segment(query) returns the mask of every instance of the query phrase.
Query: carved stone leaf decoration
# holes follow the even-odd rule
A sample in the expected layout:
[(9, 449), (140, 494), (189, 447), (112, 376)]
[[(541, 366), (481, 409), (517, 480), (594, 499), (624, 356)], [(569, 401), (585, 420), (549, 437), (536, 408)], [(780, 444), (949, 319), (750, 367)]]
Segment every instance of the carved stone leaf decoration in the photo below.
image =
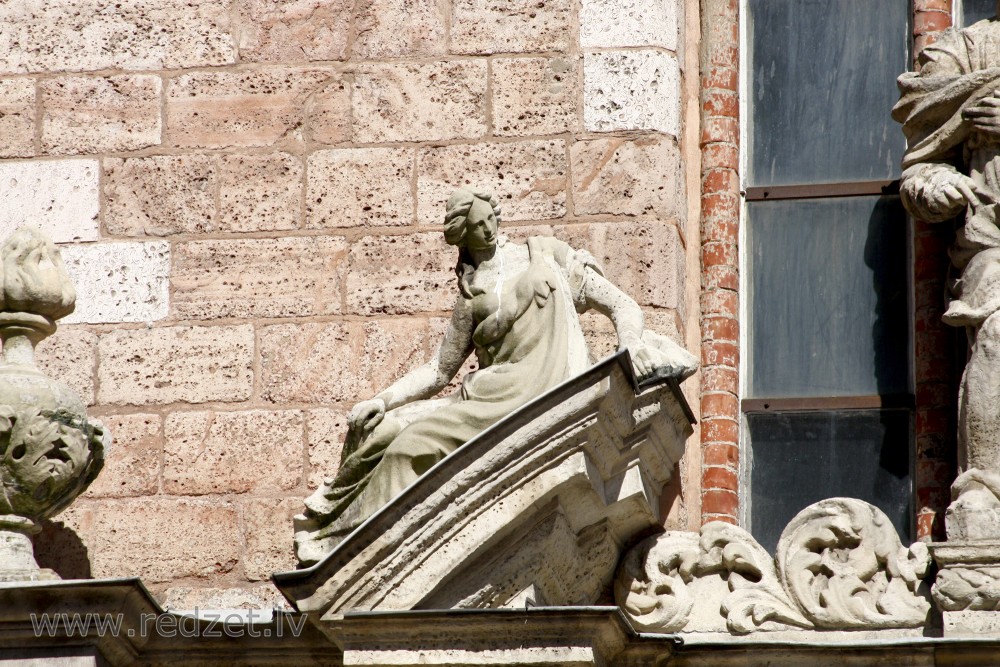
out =
[(702, 527), (700, 545), (703, 554), (698, 569), (700, 574), (720, 573), (727, 581), (731, 594), (723, 599), (719, 612), (725, 615), (728, 629), (735, 634), (745, 634), (755, 631), (768, 621), (774, 621), (801, 627), (810, 627), (811, 623), (795, 608), (790, 604), (776, 574), (773, 558), (745, 530), (724, 522), (712, 522)]
[(41, 411), (37, 409), (15, 412), (8, 406), (0, 406), (0, 512), (42, 519), (53, 515), (62, 509), (91, 483), (103, 466), (103, 427), (96, 423), (92, 424), (72, 413)]
[(782, 533), (775, 560), (743, 529), (720, 521), (703, 525), (700, 535), (673, 531), (646, 540), (626, 555), (616, 581), (616, 598), (639, 629), (663, 632), (728, 632), (737, 634), (793, 628), (850, 630), (918, 627), (926, 624), (930, 606), (928, 584), (924, 581), (931, 559), (923, 542), (904, 548), (888, 518), (874, 506), (856, 499), (836, 498), (818, 502), (799, 513)]
[(928, 550), (922, 542), (907, 548), (902, 546), (895, 530), (884, 513), (868, 503), (850, 498), (833, 498), (813, 504), (798, 514), (783, 532), (777, 548), (778, 569), (784, 586), (790, 597), (819, 628), (861, 629), (916, 627), (925, 624), (931, 607), (928, 588), (923, 579), (931, 562)]
[(636, 628), (666, 632), (677, 632), (686, 626), (695, 600), (687, 586), (691, 579), (699, 557), (698, 535), (690, 532), (668, 532), (646, 539), (628, 552), (622, 562), (615, 583), (615, 596)]

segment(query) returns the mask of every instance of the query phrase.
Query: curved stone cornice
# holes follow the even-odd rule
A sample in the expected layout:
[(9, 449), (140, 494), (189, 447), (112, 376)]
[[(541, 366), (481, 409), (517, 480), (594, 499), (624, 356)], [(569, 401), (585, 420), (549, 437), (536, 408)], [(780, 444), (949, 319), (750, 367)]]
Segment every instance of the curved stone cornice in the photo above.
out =
[(300, 611), (320, 612), (327, 621), (349, 611), (503, 607), (507, 606), (592, 604), (609, 588), (623, 546), (660, 525), (659, 494), (684, 450), (694, 420), (674, 380), (638, 387), (627, 352), (621, 352), (537, 398), (447, 457), (343, 541), (330, 555), (310, 569), (274, 575), (275, 583)]

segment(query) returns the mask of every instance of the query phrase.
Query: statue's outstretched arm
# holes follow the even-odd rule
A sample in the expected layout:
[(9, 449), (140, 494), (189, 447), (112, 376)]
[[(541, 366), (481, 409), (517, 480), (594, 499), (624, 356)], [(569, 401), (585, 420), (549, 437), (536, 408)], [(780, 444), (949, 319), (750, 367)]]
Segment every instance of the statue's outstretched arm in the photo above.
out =
[(639, 381), (655, 376), (684, 378), (690, 376), (697, 368), (697, 359), (683, 348), (664, 336), (645, 331), (644, 318), (641, 308), (635, 301), (597, 271), (589, 267), (583, 286), (585, 304), (608, 317), (614, 325), (618, 337), (619, 349), (628, 349)]
[(472, 350), (473, 319), (469, 301), (459, 295), (449, 326), (437, 351), (430, 361), (412, 370), (373, 398), (357, 404), (352, 410), (348, 418), (351, 428), (362, 428), (366, 431), (375, 427), (381, 420), (385, 412), (417, 400), (429, 398), (441, 391), (455, 377)]
[(641, 309), (635, 301), (598, 272), (588, 268), (584, 288), (584, 296), (587, 307), (596, 310), (610, 319), (614, 325), (619, 340), (619, 349), (623, 349), (640, 341), (644, 325), (644, 317)]

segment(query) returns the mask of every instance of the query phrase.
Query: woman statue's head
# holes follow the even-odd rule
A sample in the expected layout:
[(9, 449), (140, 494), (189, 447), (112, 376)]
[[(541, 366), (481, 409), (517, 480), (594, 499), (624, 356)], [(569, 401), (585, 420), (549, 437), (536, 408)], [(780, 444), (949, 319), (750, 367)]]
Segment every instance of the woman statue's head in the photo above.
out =
[(496, 245), (501, 212), (501, 208), (498, 199), (489, 192), (464, 187), (455, 191), (447, 201), (444, 228), (445, 241), (449, 244), (472, 250), (486, 250)]

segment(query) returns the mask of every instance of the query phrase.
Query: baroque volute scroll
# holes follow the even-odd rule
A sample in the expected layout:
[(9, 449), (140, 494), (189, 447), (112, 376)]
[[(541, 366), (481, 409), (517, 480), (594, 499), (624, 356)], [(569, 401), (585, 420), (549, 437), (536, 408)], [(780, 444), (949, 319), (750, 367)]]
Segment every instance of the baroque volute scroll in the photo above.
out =
[[(646, 329), (640, 307), (606, 278), (594, 257), (559, 240), (540, 236), (529, 238), (526, 243), (513, 242), (500, 234), (500, 204), (492, 193), (462, 187), (448, 199), (444, 219), (444, 240), (457, 248), (455, 304), (448, 329), (433, 360), (413, 370), (373, 398), (358, 403), (349, 415), (349, 428), (340, 470), (305, 501), (306, 511), (296, 519), (296, 550), (301, 565), (312, 565), (331, 552), (342, 539), (411, 485), (437, 462), (534, 399), (584, 372), (591, 364), (577, 313), (592, 309), (607, 315), (615, 325), (620, 350), (628, 350), (639, 382), (689, 377), (698, 364), (695, 357), (668, 339)], [(480, 369), (464, 377), (460, 391), (443, 398), (434, 398), (456, 375), (473, 351)]]
[(38, 523), (59, 513), (87, 488), (102, 468), (106, 433), (99, 423), (88, 420), (83, 402), (68, 386), (43, 375), (34, 364), (34, 345), (57, 330), (55, 321), (73, 312), (76, 295), (57, 248), (34, 228), (23, 228), (14, 233), (0, 249), (2, 292), (0, 299), (0, 335), (4, 352), (0, 365), (0, 582), (58, 578), (53, 571), (40, 569), (33, 555), (31, 536), (41, 528)]
[(923, 542), (904, 548), (886, 515), (873, 506), (857, 499), (833, 498), (813, 504), (798, 514), (784, 530), (774, 559), (743, 529), (723, 522), (709, 522), (699, 534), (670, 532), (647, 539), (626, 555), (616, 579), (616, 597), (634, 624), (646, 630), (660, 632), (725, 632), (741, 635), (753, 632), (796, 629), (867, 630), (923, 627), (931, 609), (927, 575), (931, 559)]

